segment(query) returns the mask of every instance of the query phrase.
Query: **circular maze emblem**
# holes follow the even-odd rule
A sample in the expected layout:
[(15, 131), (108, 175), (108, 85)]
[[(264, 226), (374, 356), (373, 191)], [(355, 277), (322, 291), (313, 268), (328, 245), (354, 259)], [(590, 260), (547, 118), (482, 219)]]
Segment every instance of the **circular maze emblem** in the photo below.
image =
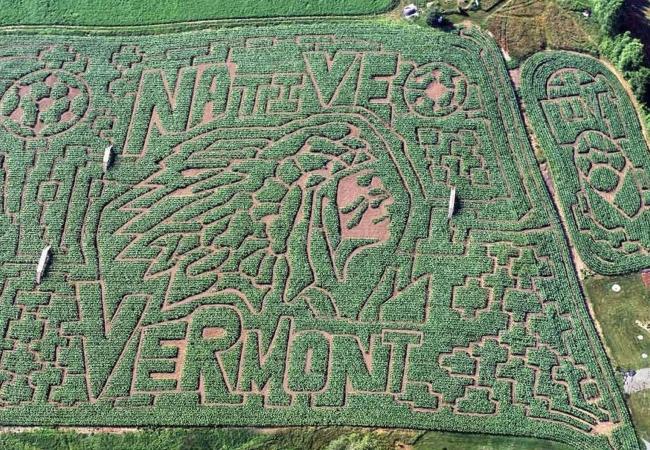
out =
[(55, 70), (43, 69), (28, 74), (17, 80), (5, 91), (0, 100), (0, 114), (6, 128), (11, 132), (22, 138), (37, 137), (49, 137), (68, 130), (80, 121), (88, 109), (89, 97), (88, 89), (82, 80), (75, 75), (64, 70)]
[(431, 63), (415, 68), (410, 74), (405, 85), (405, 98), (411, 110), (423, 116), (429, 117), (436, 116), (442, 116), (450, 114), (460, 107), (466, 99), (468, 83), (465, 75), (450, 65), (443, 63)]

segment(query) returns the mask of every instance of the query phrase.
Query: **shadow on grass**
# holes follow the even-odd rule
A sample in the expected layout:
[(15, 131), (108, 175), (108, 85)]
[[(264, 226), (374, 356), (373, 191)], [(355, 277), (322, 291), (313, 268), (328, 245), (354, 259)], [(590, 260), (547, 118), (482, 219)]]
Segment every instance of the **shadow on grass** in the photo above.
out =
[(621, 31), (628, 31), (643, 42), (645, 51), (646, 61), (650, 61), (650, 0), (625, 0), (621, 18)]

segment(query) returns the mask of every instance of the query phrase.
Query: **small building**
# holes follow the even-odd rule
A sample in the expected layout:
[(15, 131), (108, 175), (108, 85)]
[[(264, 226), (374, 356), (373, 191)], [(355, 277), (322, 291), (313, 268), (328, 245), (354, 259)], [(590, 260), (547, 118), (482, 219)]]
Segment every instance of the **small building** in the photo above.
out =
[(407, 19), (412, 19), (419, 16), (419, 12), (417, 6), (414, 4), (409, 4), (403, 8), (403, 17)]

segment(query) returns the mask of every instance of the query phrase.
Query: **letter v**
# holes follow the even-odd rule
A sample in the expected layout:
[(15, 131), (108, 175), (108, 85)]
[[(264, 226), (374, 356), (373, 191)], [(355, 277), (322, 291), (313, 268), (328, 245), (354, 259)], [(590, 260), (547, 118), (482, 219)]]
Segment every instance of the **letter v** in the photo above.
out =
[(90, 394), (95, 400), (99, 397), (125, 348), (141, 319), (147, 302), (146, 296), (140, 295), (130, 295), (123, 298), (109, 321), (103, 286), (100, 282), (83, 282), (77, 284), (77, 298), (79, 302), (80, 320), (77, 326), (71, 325), (64, 331), (84, 335), (85, 365), (90, 387)]
[(333, 59), (329, 53), (323, 52), (306, 52), (304, 56), (307, 69), (318, 95), (319, 99), (324, 106), (330, 106), (336, 96), (340, 86), (353, 65), (358, 58), (357, 53), (345, 52), (340, 51), (335, 53)]

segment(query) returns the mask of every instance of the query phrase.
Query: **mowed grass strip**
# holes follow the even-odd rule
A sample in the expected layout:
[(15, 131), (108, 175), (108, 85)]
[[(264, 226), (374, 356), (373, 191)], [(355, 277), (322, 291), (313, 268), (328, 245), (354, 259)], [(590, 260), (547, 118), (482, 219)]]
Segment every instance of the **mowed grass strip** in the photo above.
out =
[(187, 2), (180, 0), (162, 0), (155, 2), (146, 2), (138, 0), (58, 0), (54, 2), (39, 0), (26, 0), (22, 1), (0, 0), (3, 13), (0, 19), (0, 26), (25, 25), (115, 26), (128, 26), (200, 21), (219, 19), (292, 17), (309, 16), (333, 16), (366, 15), (386, 12), (398, 3), (394, 0), (307, 0), (285, 0), (277, 1), (243, 0), (233, 2), (224, 0), (198, 0)]

